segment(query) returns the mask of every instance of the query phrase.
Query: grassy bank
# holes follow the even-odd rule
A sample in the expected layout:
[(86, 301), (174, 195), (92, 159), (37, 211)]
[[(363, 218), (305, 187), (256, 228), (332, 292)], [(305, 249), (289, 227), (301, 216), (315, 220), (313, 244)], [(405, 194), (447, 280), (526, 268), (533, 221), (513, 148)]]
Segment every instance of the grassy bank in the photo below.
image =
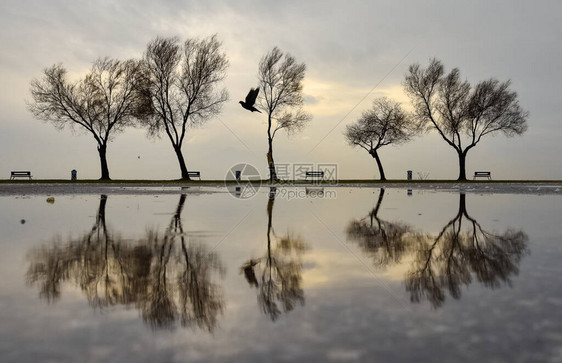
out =
[[(308, 181), (302, 180), (289, 180), (271, 184), (281, 185), (302, 185), (307, 184), (339, 185), (374, 184), (406, 184), (460, 184), (458, 183), (468, 184), (495, 183), (493, 184), (510, 183), (526, 183), (530, 184), (539, 183), (543, 184), (546, 183), (562, 183), (562, 180), (470, 180), (461, 182), (456, 180), (388, 180), (384, 181), (359, 179), (345, 179), (347, 180), (329, 181), (322, 181), (312, 180)], [(177, 185), (212, 185), (237, 184), (236, 180), (193, 180), (189, 181), (181, 180), (101, 180), (94, 179), (86, 180), (77, 180), (73, 181), (66, 179), (36, 179), (28, 180), (20, 179), (18, 180), (0, 180), (0, 184), (28, 184), (32, 183), (41, 184), (106, 184), (110, 185), (129, 184), (156, 184), (160, 185), (164, 184)], [(252, 183), (270, 184), (266, 179), (261, 181), (252, 181)]]

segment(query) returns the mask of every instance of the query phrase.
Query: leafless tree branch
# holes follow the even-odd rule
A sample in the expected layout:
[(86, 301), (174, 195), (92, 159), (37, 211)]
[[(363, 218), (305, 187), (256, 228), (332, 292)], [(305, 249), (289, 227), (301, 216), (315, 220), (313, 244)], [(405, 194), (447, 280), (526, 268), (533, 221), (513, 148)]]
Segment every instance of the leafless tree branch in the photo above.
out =
[(444, 67), (440, 61), (433, 58), (427, 68), (421, 68), (419, 64), (411, 65), (404, 81), (404, 87), (411, 99), (415, 110), (414, 114), (419, 126), (426, 129), (435, 129), (446, 142), (458, 152), (460, 169), (459, 180), (466, 180), (465, 162), (466, 154), (481, 141), (482, 137), (489, 134), (493, 135), (500, 132), (509, 137), (522, 134), (528, 128), (526, 123), (529, 113), (521, 108), (518, 103), (517, 94), (509, 89), (510, 81), (502, 82), (492, 78), (488, 80), (480, 82), (473, 87), (466, 81), (461, 81), (459, 69), (455, 68), (445, 75)]
[(67, 71), (61, 64), (55, 65), (45, 69), (42, 79), (34, 79), (31, 83), (31, 90), (32, 100), (28, 105), (29, 110), (36, 118), (49, 122), (60, 130), (66, 127), (85, 130), (93, 136), (97, 143), (102, 172), (102, 179), (109, 179), (109, 171), (107, 167), (106, 154), (107, 144), (115, 133), (121, 132), (127, 127), (133, 125), (143, 107), (144, 98), (137, 85), (142, 81), (141, 62), (136, 60), (121, 61), (108, 58), (102, 58), (95, 61), (91, 69), (83, 79), (72, 82), (67, 79)]
[(156, 136), (165, 133), (170, 140), (178, 158), (183, 179), (189, 179), (181, 148), (188, 129), (202, 125), (214, 116), (220, 113), (222, 106), (229, 98), (226, 89), (217, 89), (220, 83), (226, 76), (226, 71), (228, 67), (228, 59), (221, 49), (222, 44), (215, 35), (205, 39), (188, 39), (181, 45), (178, 38), (157, 38), (148, 44), (144, 57), (144, 63), (146, 79), (146, 93), (153, 111), (143, 118), (143, 125), (147, 128), (149, 135)]

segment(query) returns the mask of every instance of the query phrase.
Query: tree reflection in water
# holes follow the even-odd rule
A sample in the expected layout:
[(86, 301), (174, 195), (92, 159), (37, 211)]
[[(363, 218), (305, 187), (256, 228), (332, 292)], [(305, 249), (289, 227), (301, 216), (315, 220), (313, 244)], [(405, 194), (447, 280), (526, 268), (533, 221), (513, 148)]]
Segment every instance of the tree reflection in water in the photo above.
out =
[(217, 323), (217, 315), (223, 311), (224, 301), (221, 287), (213, 281), (217, 276), (223, 278), (225, 270), (217, 254), (209, 251), (205, 245), (193, 241), (183, 230), (181, 216), (187, 195), (182, 194), (172, 220), (162, 236), (155, 231), (148, 231), (146, 237), (132, 244), (115, 235), (107, 228), (105, 214), (107, 196), (102, 195), (95, 223), (91, 231), (79, 238), (67, 241), (55, 240), (50, 247), (45, 246), (31, 251), (28, 255), (30, 263), (26, 278), (30, 285), (38, 286), (41, 298), (50, 303), (56, 301), (60, 296), (61, 285), (66, 282), (75, 284), (83, 291), (92, 307), (96, 309), (114, 305), (134, 305), (141, 313), (143, 320), (153, 328), (172, 328), (178, 323), (184, 327), (197, 327), (212, 332)]
[(357, 242), (365, 253), (373, 258), (373, 262), (375, 266), (383, 267), (393, 263), (400, 263), (404, 254), (408, 252), (407, 248), (409, 243), (408, 234), (412, 229), (405, 224), (397, 222), (391, 222), (382, 220), (378, 215), (383, 200), (385, 189), (381, 187), (376, 206), (369, 214), (368, 216), (360, 220), (352, 220), (349, 224), (347, 230), (347, 235), (349, 239)]
[[(264, 313), (274, 321), (279, 317), (282, 311), (287, 312), (292, 310), (298, 302), (303, 306), (305, 301), (303, 290), (301, 286), (302, 280), (302, 262), (301, 257), (308, 247), (302, 238), (289, 232), (283, 236), (279, 236), (275, 233), (272, 222), (273, 218), (273, 209), (276, 193), (276, 187), (270, 188), (267, 209), (268, 220), (267, 233), (267, 253), (259, 259), (250, 259), (241, 268), (250, 286), (258, 288), (258, 303)], [(259, 278), (255, 277), (257, 268)]]
[(511, 285), (511, 276), (518, 274), (518, 266), (522, 257), (528, 253), (527, 245), (528, 237), (522, 230), (508, 229), (501, 233), (487, 231), (473, 218), (467, 212), (465, 194), (459, 194), (459, 209), (453, 219), (443, 227), (439, 234), (433, 235), (411, 232), (411, 228), (400, 223), (383, 222), (377, 215), (385, 192), (381, 190), (377, 205), (369, 215), (370, 223), (363, 220), (351, 220), (347, 230), (348, 239), (358, 242), (365, 252), (374, 257), (374, 264), (382, 267), (399, 263), (404, 255), (413, 255), (413, 259), (405, 278), (405, 285), (413, 302), (419, 302), (425, 298), (436, 308), (442, 306), (446, 298), (446, 291), (455, 299), (460, 298), (462, 286), (471, 284), (474, 278), (485, 286), (492, 289), (498, 288), (503, 284)]
[[(462, 285), (468, 285), (472, 282), (473, 276), (486, 287), (493, 289), (498, 288), (503, 284), (511, 285), (510, 276), (518, 274), (518, 266), (521, 259), (528, 251), (527, 247), (528, 237), (522, 230), (508, 229), (502, 233), (491, 232), (484, 230), (478, 222), (467, 213), (465, 194), (459, 194), (459, 209), (457, 214), (441, 231), (437, 236), (418, 236), (414, 243), (415, 257), (406, 279), (406, 289), (410, 292), (412, 301), (418, 302), (424, 297), (428, 299), (434, 307), (439, 307), (445, 302), (445, 290), (455, 299), (460, 298)], [(463, 219), (467, 220), (468, 230), (463, 230)]]

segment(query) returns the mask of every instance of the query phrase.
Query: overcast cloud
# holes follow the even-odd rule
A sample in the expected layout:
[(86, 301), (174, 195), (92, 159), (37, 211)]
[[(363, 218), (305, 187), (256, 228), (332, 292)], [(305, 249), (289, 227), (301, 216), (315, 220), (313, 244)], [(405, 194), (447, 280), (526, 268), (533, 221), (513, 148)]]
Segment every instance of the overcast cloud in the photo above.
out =
[[(156, 36), (203, 37), (217, 33), (230, 60), (226, 86), (232, 96), (221, 115), (189, 133), (184, 147), (188, 168), (201, 171), (204, 178), (223, 178), (229, 167), (239, 162), (251, 162), (266, 175), (266, 133), (265, 116), (246, 112), (238, 104), (250, 88), (257, 85), (257, 65), (261, 57), (275, 45), (307, 64), (305, 90), (308, 111), (315, 117), (303, 132), (288, 138), (282, 134), (275, 139), (276, 162), (338, 162), (340, 178), (372, 178), (378, 176), (375, 162), (366, 152), (349, 148), (341, 134), (347, 124), (354, 121), (375, 97), (383, 95), (408, 103), (400, 84), (409, 64), (417, 62), (426, 64), (431, 56), (441, 59), (447, 68), (459, 67), (464, 78), (474, 83), (493, 76), (501, 80), (511, 79), (523, 107), (530, 111), (529, 129), (523, 136), (510, 139), (500, 136), (483, 140), (468, 156), (468, 174), (477, 169), (491, 170), (496, 179), (562, 179), (560, 156), (562, 152), (560, 118), (562, 111), (559, 88), (562, 83), (561, 47), (562, 7), (560, 1), (462, 1), (447, 2), (429, 1), (235, 1), (5, 1), (0, 2), (0, 80), (0, 178), (8, 178), (10, 170), (31, 170), (36, 178), (68, 178), (71, 169), (77, 169), (81, 178), (99, 178), (99, 164), (95, 142), (90, 136), (68, 130), (58, 131), (48, 124), (33, 118), (26, 108), (31, 80), (40, 76), (44, 67), (62, 62), (74, 78), (85, 72), (96, 58), (106, 56), (120, 58), (141, 57), (147, 42)], [(115, 138), (108, 148), (110, 172), (113, 179), (171, 179), (179, 177), (179, 169), (169, 141), (165, 139), (148, 140), (143, 130), (130, 129)], [(458, 171), (456, 156), (453, 150), (432, 133), (400, 147), (388, 147), (380, 152), (389, 179), (405, 178), (406, 170), (428, 172), (430, 178), (456, 178)], [(356, 106), (377, 85), (371, 94)]]

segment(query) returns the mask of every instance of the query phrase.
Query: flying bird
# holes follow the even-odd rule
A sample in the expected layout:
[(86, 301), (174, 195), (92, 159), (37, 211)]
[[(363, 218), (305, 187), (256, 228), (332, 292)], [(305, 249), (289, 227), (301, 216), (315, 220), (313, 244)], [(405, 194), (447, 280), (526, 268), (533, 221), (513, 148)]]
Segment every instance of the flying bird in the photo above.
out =
[(257, 89), (251, 89), (247, 95), (245, 99), (245, 103), (244, 101), (239, 101), (239, 102), (243, 108), (248, 110), (252, 112), (256, 111), (260, 113), (262, 112), (260, 111), (254, 107), (259, 91), (259, 87), (255, 88)]

